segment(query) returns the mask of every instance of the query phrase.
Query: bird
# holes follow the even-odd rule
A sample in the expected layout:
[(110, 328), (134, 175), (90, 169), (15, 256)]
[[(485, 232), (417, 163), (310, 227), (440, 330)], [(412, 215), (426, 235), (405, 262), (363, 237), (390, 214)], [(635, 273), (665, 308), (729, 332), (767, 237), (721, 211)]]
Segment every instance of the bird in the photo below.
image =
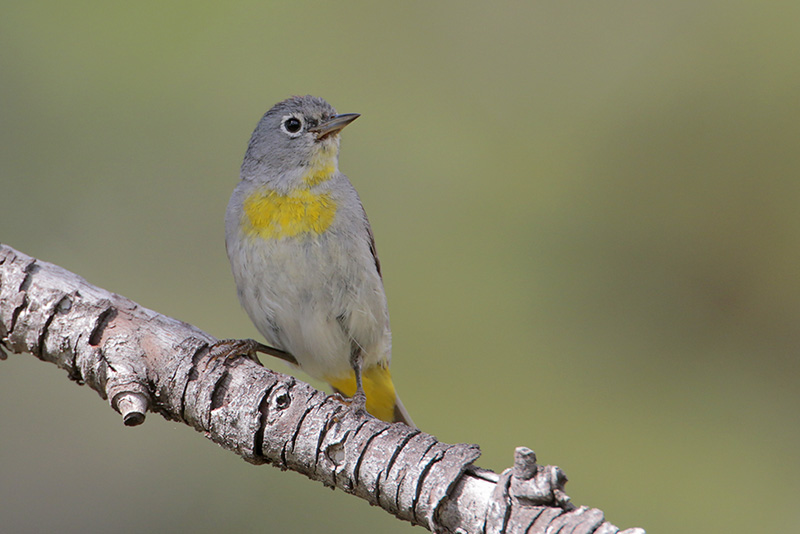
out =
[(276, 104), (263, 115), (252, 134), (241, 166), (240, 179), (230, 198), (225, 217), (226, 248), (241, 305), (269, 346), (245, 339), (245, 352), (253, 352), (254, 348), (286, 360), (314, 378), (329, 383), (336, 394), (346, 397), (352, 411), (368, 413), (386, 422), (401, 422), (416, 428), (395, 390), (390, 371), (391, 334), (387, 301), (373, 233), (359, 195), (338, 164), (341, 131), (361, 115), (354, 113), (340, 114), (321, 97), (296, 95)]

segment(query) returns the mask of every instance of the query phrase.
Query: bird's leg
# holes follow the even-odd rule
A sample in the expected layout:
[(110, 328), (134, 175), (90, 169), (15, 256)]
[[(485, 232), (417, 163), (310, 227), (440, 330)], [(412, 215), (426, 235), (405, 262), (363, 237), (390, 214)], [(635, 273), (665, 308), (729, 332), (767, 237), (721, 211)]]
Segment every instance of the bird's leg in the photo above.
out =
[(350, 363), (355, 375), (356, 386), (356, 390), (350, 401), (350, 407), (357, 414), (366, 412), (366, 395), (363, 388), (362, 377), (362, 349), (357, 343), (353, 342), (351, 350)]
[(240, 357), (244, 357), (261, 365), (261, 363), (256, 353), (260, 352), (278, 358), (292, 364), (297, 365), (296, 359), (289, 353), (276, 348), (267, 346), (252, 339), (226, 339), (218, 341), (209, 347), (209, 357), (210, 361), (221, 359), (226, 362), (231, 361)]

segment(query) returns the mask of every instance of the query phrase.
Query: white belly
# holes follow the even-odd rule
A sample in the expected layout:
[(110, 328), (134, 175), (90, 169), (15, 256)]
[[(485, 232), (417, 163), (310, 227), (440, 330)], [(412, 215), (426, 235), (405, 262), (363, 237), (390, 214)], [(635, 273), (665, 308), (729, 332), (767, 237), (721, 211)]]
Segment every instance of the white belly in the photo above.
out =
[(228, 249), (241, 303), (257, 328), (269, 343), (294, 355), (303, 370), (315, 378), (342, 376), (350, 372), (351, 339), (362, 348), (363, 365), (367, 367), (390, 358), (390, 331), (384, 290), (368, 245), (340, 233), (334, 227), (320, 236), (267, 240), (244, 236), (237, 232), (227, 240)]

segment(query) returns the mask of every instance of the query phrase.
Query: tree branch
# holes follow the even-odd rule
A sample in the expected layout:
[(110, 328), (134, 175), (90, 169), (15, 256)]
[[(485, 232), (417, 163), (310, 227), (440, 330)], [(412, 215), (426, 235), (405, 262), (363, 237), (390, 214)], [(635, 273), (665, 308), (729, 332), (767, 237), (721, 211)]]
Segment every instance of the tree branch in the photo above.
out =
[[(400, 424), (389, 424), (367, 416), (356, 416), (339, 401), (292, 377), (266, 369), (243, 357), (232, 361), (210, 357), (208, 348), (218, 340), (192, 326), (149, 310), (125, 298), (96, 287), (60, 267), (36, 260), (0, 243), (0, 359), (6, 359), (3, 347), (15, 353), (28, 352), (65, 370), (70, 378), (95, 390), (132, 426), (143, 423), (148, 410), (192, 426), (211, 440), (254, 464), (266, 463), (291, 470), (364, 499), (394, 515), (435, 532), (457, 533), (576, 532), (608, 534), (619, 530), (604, 520), (602, 510), (573, 506), (562, 489), (567, 479), (558, 467), (538, 466), (533, 450), (517, 448), (514, 467), (499, 474), (478, 468), (473, 463), (480, 455), (478, 445), (441, 443), (433, 436)], [(642, 529), (627, 529), (626, 534), (642, 533)]]

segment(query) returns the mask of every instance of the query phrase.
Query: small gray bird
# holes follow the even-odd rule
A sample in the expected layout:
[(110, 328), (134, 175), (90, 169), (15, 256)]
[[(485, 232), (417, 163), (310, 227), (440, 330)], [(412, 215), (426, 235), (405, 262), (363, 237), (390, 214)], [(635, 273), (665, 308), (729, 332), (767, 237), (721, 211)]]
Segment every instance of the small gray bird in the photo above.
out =
[(389, 369), (391, 354), (391, 337), (387, 304), (371, 227), (356, 190), (338, 167), (340, 131), (360, 115), (338, 113), (321, 97), (291, 97), (275, 105), (263, 116), (253, 133), (241, 168), (241, 179), (231, 197), (226, 214), (226, 247), (242, 306), (268, 343), (279, 350), (274, 353), (293, 363), (313, 377), (331, 384), (335, 391), (352, 398), (351, 407), (364, 410), (385, 421), (414, 425), (395, 391)]

